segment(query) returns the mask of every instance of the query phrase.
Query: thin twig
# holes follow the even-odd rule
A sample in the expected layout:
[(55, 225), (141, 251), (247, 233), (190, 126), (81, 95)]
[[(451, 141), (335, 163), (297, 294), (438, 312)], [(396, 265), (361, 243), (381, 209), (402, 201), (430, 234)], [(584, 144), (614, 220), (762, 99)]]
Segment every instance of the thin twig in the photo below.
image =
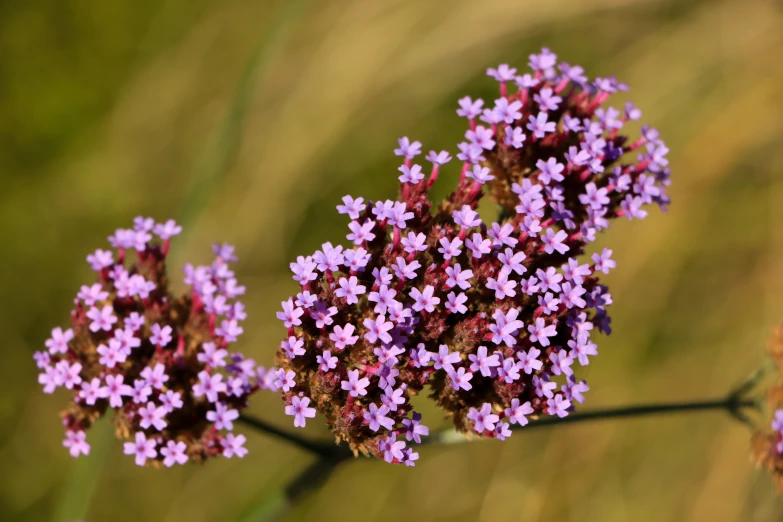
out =
[(238, 420), (239, 422), (282, 440), (308, 452), (312, 453), (319, 457), (327, 459), (333, 459), (345, 453), (347, 449), (325, 441), (315, 441), (301, 436), (292, 432), (281, 429), (261, 419), (245, 415), (241, 415)]
[[(608, 408), (572, 414), (564, 418), (554, 417), (541, 418), (532, 422), (525, 426), (514, 425), (511, 429), (517, 431), (528, 431), (534, 428), (590, 421), (646, 416), (659, 414), (692, 412), (716, 410), (723, 410), (739, 420), (745, 420), (741, 413), (745, 408), (757, 408), (758, 404), (755, 400), (741, 397), (731, 397), (722, 399), (687, 402), (664, 403)], [(434, 434), (423, 441), (423, 444), (432, 445), (461, 443), (479, 439), (470, 439), (466, 435), (455, 430), (448, 430)]]
[[(697, 401), (647, 404), (607, 408), (571, 414), (566, 417), (548, 417), (540, 418), (523, 427), (518, 425), (512, 426), (512, 430), (528, 431), (534, 428), (598, 420), (604, 420), (664, 414), (719, 410), (723, 410), (742, 422), (748, 422), (743, 412), (748, 408), (758, 408), (758, 404), (755, 400), (744, 396), (750, 388), (742, 386), (725, 398)], [(239, 420), (252, 427), (279, 438), (316, 455), (327, 458), (341, 457), (352, 454), (347, 448), (321, 441), (314, 441), (276, 427), (260, 419), (242, 415)], [(425, 438), (423, 445), (453, 444), (474, 440), (455, 430), (447, 430)]]

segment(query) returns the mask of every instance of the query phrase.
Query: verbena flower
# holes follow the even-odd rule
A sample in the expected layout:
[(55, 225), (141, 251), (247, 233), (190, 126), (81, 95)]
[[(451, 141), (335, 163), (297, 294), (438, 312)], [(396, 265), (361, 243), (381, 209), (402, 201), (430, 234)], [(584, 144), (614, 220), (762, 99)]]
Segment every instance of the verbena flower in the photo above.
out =
[[(512, 424), (524, 425), (542, 415), (567, 416), (589, 388), (574, 375), (598, 353), (590, 334), (611, 331), (606, 309), (612, 298), (598, 276), (616, 266), (608, 249), (583, 260), (584, 247), (616, 217), (644, 218), (647, 204), (668, 205), (667, 149), (655, 130), (644, 126), (641, 137), (632, 140), (619, 132), (628, 120), (641, 116), (632, 105), (621, 110), (603, 106), (613, 92), (627, 88), (611, 77), (588, 81), (580, 67), (556, 63), (556, 55), (545, 49), (529, 58), (533, 72), (519, 77), (507, 64), (487, 72), (500, 83), (500, 97), (493, 102), (461, 98), (457, 114), (469, 120), (464, 142), (457, 144), (461, 173), (456, 189), (442, 202), (432, 202), (428, 193), (451, 154), (433, 151), (426, 157), (433, 165), (428, 177), (414, 159), (421, 153), (421, 143), (402, 137), (394, 153), (403, 158), (398, 199), (374, 202), (346, 196), (336, 209), (349, 218), (348, 248), (327, 243), (311, 256), (300, 256), (290, 265), (301, 292), (282, 303), (278, 316), (288, 330), (276, 358), (286, 411), (300, 428), (316, 409), (325, 416), (338, 441), (346, 441), (351, 448), (392, 462), (413, 465), (418, 456), (407, 444), (429, 433), (409, 399), (427, 387), (436, 403), (452, 416), (458, 430), (506, 439)], [(484, 194), (500, 205), (500, 214), (495, 222), (478, 215), (476, 208)]]
[(243, 457), (245, 437), (232, 435), (233, 425), (250, 394), (260, 388), (278, 390), (267, 371), (241, 354), (227, 350), (243, 332), (239, 324), (246, 316), (243, 305), (238, 299), (246, 290), (238, 284), (229, 264), (237, 260), (230, 245), (214, 245), (215, 260), (208, 266), (185, 265), (185, 281), (190, 290), (182, 296), (172, 296), (165, 264), (171, 238), (182, 231), (173, 220), (158, 225), (150, 218), (136, 218), (133, 229), (120, 229), (108, 238), (115, 250), (98, 250), (86, 257), (98, 280), (82, 286), (75, 300), (69, 329), (54, 328), (45, 350), (34, 355), (41, 372), (39, 379), (46, 394), (65, 387), (72, 395), (72, 401), (62, 415), (66, 432), (63, 444), (74, 457), (90, 452), (85, 431), (111, 409), (118, 437), (125, 439), (124, 453), (134, 456), (138, 465), (154, 462), (169, 466), (220, 455)]
[(763, 427), (755, 431), (752, 438), (751, 453), (754, 460), (760, 465), (764, 466), (771, 474), (779, 492), (783, 490), (783, 325), (779, 325), (774, 331), (767, 345), (769, 356), (775, 364), (776, 370), (773, 381), (767, 391), (767, 405), (771, 411), (771, 419), (768, 426)]

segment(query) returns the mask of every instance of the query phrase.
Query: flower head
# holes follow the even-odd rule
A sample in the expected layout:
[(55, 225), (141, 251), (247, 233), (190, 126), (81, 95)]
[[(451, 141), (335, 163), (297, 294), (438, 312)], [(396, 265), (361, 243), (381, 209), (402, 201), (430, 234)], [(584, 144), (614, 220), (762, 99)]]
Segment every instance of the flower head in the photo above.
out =
[[(253, 361), (228, 350), (241, 331), (238, 322), (244, 318), (243, 307), (235, 298), (243, 293), (228, 265), (237, 260), (230, 245), (215, 246), (216, 259), (209, 265), (185, 265), (185, 283), (191, 287), (183, 297), (170, 294), (166, 264), (170, 240), (182, 230), (173, 220), (157, 224), (150, 218), (136, 218), (133, 229), (120, 229), (110, 238), (117, 251), (99, 250), (87, 257), (97, 274), (97, 281), (81, 287), (72, 312), (70, 329), (55, 328), (45, 344), (47, 350), (35, 356), (41, 371), (39, 380), (48, 394), (59, 388), (71, 391), (72, 400), (63, 415), (66, 432), (65, 446), (73, 456), (90, 453), (85, 432), (111, 408), (120, 438), (128, 439), (123, 448), (140, 465), (160, 460), (166, 467), (192, 460), (199, 461), (221, 454), (239, 455), (246, 450), (235, 440), (226, 441), (240, 410), (246, 406), (249, 394), (260, 388), (271, 389), (270, 383), (260, 380)], [(291, 306), (292, 323), (296, 321), (296, 307)]]
[[(558, 63), (556, 55), (547, 49), (530, 56), (532, 72), (520, 74), (507, 64), (487, 71), (500, 84), (500, 97), (493, 102), (467, 97), (459, 100), (457, 114), (469, 121), (455, 157), (461, 162), (459, 181), (444, 201), (432, 201), (430, 189), (450, 153), (429, 153), (433, 169), (426, 183), (423, 169), (411, 160), (421, 152), (421, 143), (403, 137), (394, 153), (405, 158), (396, 175), (400, 182), (399, 199), (365, 204), (363, 199), (346, 196), (337, 211), (348, 216), (348, 240), (354, 243), (329, 262), (326, 249), (300, 258), (292, 266), (299, 286), (278, 315), (287, 331), (277, 357), (283, 402), (298, 427), (311, 412), (322, 414), (338, 439), (347, 442), (354, 451), (367, 453), (390, 462), (412, 465), (419, 456), (406, 445), (426, 435), (409, 399), (427, 388), (437, 405), (450, 414), (459, 430), (504, 439), (514, 424), (523, 426), (542, 415), (566, 416), (582, 401), (588, 385), (574, 376), (598, 352), (590, 334), (609, 331), (607, 309), (612, 299), (598, 277), (615, 266), (610, 249), (583, 260), (585, 248), (616, 217), (643, 218), (648, 204), (668, 205), (667, 150), (657, 133), (647, 128), (637, 140), (620, 134), (625, 121), (640, 117), (632, 106), (622, 111), (605, 105), (611, 94), (623, 86), (609, 77), (590, 82), (581, 67)], [(496, 223), (478, 214), (479, 203), (485, 195), (500, 207)], [(291, 338), (303, 341), (292, 349)]]

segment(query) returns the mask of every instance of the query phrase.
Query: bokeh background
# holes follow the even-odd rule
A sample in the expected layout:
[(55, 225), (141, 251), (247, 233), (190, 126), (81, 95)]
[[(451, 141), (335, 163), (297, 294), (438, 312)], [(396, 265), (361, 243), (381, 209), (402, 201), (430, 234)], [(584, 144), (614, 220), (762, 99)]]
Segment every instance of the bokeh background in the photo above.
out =
[[(249, 433), (249, 457), (169, 470), (137, 469), (105, 428), (92, 430), (93, 456), (74, 462), (62, 447), (58, 415), (66, 396), (41, 394), (31, 356), (55, 325), (65, 325), (73, 294), (91, 275), (83, 256), (104, 243), (109, 232), (140, 214), (184, 220), (188, 232), (174, 243), (172, 262), (207, 262), (212, 240), (228, 241), (238, 246), (240, 280), (248, 286), (249, 319), (241, 347), (262, 363), (270, 360), (283, 331), (273, 313), (295, 287), (287, 272), (288, 259), (344, 237), (345, 222), (333, 209), (345, 193), (377, 199), (394, 194), (397, 160), (392, 154), (397, 136), (408, 135), (433, 149), (454, 148), (465, 126), (453, 112), (463, 94), (494, 96), (496, 85), (483, 71), (504, 61), (521, 67), (544, 44), (593, 75), (615, 74), (633, 88), (630, 95), (670, 145), (674, 203), (667, 215), (654, 210), (645, 222), (618, 221), (599, 243), (613, 248), (619, 267), (608, 279), (613, 295), (614, 335), (600, 340), (600, 355), (588, 369), (589, 407), (719, 396), (762, 364), (764, 339), (783, 312), (783, 3), (769, 0), (331, 0), (327, 1), (167, 0), (28, 0), (0, 5), (0, 520), (227, 522), (248, 514), (311, 461), (311, 457), (266, 436)], [(286, 514), (284, 520), (352, 521), (431, 520), (470, 521), (769, 521), (783, 518), (783, 503), (766, 475), (748, 463), (748, 429), (718, 412), (577, 425), (519, 433), (505, 443), (490, 441), (423, 450), (415, 469), (362, 460), (340, 467), (324, 487)], [(281, 425), (290, 425), (276, 396), (256, 398), (251, 411)], [(306, 434), (327, 437), (325, 429), (313, 421)], [(446, 187), (457, 176), (452, 167), (439, 184)]]

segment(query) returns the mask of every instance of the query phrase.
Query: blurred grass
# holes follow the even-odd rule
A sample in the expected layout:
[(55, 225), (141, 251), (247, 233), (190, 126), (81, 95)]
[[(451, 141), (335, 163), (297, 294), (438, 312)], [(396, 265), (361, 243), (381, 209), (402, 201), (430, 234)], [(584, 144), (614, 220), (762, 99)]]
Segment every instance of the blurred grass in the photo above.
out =
[[(332, 210), (344, 193), (376, 198), (394, 193), (396, 160), (391, 153), (397, 136), (411, 135), (432, 149), (453, 148), (463, 128), (454, 114), (455, 100), (463, 94), (493, 96), (494, 88), (483, 69), (507, 61), (522, 67), (528, 54), (544, 44), (593, 75), (614, 74), (631, 85), (632, 98), (669, 143), (675, 182), (669, 214), (654, 213), (643, 223), (618, 222), (599, 242), (614, 249), (619, 268), (612, 276), (614, 335), (599, 342), (600, 357), (588, 369), (591, 406), (718, 395), (743, 378), (760, 363), (768, 329), (783, 317), (783, 180), (783, 42), (781, 2), (756, 0), (445, 1), (340, 1), (312, 4), (269, 68), (248, 109), (239, 150), (185, 239), (175, 244), (172, 263), (207, 260), (212, 240), (236, 242), (241, 258), (238, 274), (249, 287), (249, 317), (243, 349), (262, 362), (270, 360), (281, 331), (272, 313), (294, 287), (286, 273), (288, 258), (344, 236), (344, 221)], [(271, 18), (284, 2), (81, 1), (67, 4), (33, 1), (0, 4), (0, 239), (4, 255), (0, 257), (0, 327), (6, 333), (0, 363), (0, 520), (52, 520), (75, 466), (61, 446), (57, 414), (64, 397), (40, 394), (30, 356), (54, 325), (65, 323), (71, 298), (89, 272), (83, 256), (137, 214), (180, 216), (202, 153), (230, 107), (236, 84)], [(322, 490), (290, 513), (286, 520), (392, 521), (403, 517), (429, 520), (558, 521), (666, 520), (763, 521), (783, 518), (783, 506), (765, 475), (749, 466), (746, 431), (717, 414), (596, 424), (519, 435), (505, 443), (486, 442), (455, 448), (427, 449), (415, 470), (362, 461), (339, 468)], [(117, 451), (110, 451), (86, 520), (232, 521), (298, 473), (310, 457), (262, 436), (249, 434), (250, 455), (243, 461), (217, 461), (200, 468), (155, 471), (137, 468)], [(275, 396), (258, 397), (252, 411), (287, 425)], [(449, 169), (438, 189), (443, 191), (457, 174)], [(308, 434), (327, 436), (315, 423)]]

